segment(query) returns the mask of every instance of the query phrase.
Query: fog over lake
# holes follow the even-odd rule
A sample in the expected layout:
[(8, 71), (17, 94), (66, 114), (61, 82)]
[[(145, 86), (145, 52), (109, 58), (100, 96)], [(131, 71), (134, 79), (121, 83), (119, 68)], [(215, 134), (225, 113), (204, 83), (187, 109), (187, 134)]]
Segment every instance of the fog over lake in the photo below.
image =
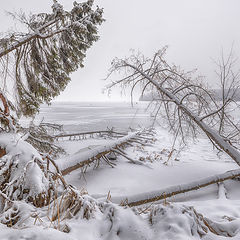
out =
[(146, 127), (151, 125), (152, 121), (150, 114), (147, 110), (148, 102), (141, 102), (135, 103), (132, 107), (131, 103), (115, 102), (114, 103), (108, 102), (56, 102), (51, 105), (43, 105), (37, 118), (39, 120), (45, 119), (44, 121), (52, 123), (56, 123), (64, 125), (64, 130), (70, 132), (96, 130), (103, 130), (114, 127), (115, 129), (124, 130), (128, 129), (130, 127), (135, 128), (140, 126), (142, 127)]

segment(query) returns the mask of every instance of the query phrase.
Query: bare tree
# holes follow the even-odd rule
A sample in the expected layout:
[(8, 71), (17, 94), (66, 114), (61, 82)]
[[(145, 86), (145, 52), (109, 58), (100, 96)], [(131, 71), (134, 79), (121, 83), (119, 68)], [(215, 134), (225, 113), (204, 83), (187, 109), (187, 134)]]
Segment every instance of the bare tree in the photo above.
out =
[[(144, 57), (141, 53), (135, 54), (125, 59), (116, 59), (112, 61), (109, 77), (116, 72), (124, 72), (125, 77), (117, 81), (112, 82), (111, 87), (117, 84), (127, 85), (132, 87), (132, 91), (137, 85), (141, 84), (143, 93), (148, 89), (156, 91), (158, 95), (157, 102), (158, 106), (157, 113), (163, 113), (167, 120), (171, 131), (177, 136), (181, 136), (183, 141), (188, 134), (194, 137), (198, 135), (200, 128), (204, 132), (216, 148), (227, 153), (239, 166), (240, 164), (240, 153), (233, 144), (236, 144), (239, 137), (239, 128), (237, 123), (231, 120), (230, 114), (226, 111), (226, 106), (233, 101), (233, 95), (228, 94), (223, 96), (224, 100), (221, 104), (217, 101), (213, 94), (203, 83), (203, 78), (199, 76), (195, 77), (195, 71), (185, 72), (178, 66), (168, 64), (165, 59), (166, 47), (165, 47), (157, 52), (152, 59)], [(230, 57), (225, 64), (225, 68), (219, 70), (223, 71), (227, 70), (233, 77), (229, 89), (230, 94), (232, 85), (237, 82), (239, 75), (233, 75), (232, 68), (231, 54)], [(221, 125), (227, 121), (228, 123), (228, 128), (224, 129)], [(226, 80), (231, 75), (224, 75)], [(232, 132), (230, 136), (228, 132), (230, 128)]]
[(217, 103), (221, 109), (219, 112), (219, 119), (218, 130), (219, 134), (223, 136), (227, 139), (231, 140), (232, 143), (239, 140), (239, 130), (238, 122), (235, 123), (234, 117), (232, 113), (234, 110), (239, 108), (238, 99), (239, 101), (239, 93), (240, 81), (239, 83), (240, 77), (240, 71), (234, 68), (238, 59), (233, 57), (233, 50), (232, 48), (227, 57), (225, 57), (223, 52), (221, 53), (221, 57), (215, 62), (217, 66), (216, 74), (219, 81), (219, 88), (220, 88), (219, 92), (216, 92)]

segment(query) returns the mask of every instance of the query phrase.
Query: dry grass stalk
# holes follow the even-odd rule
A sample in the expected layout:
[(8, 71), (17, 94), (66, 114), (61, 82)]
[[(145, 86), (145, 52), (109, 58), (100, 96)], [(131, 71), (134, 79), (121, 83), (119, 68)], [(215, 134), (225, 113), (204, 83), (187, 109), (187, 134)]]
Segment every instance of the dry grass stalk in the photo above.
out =
[[(68, 187), (60, 197), (56, 198), (52, 205), (52, 215), (51, 220), (52, 222), (57, 221), (57, 228), (60, 229), (60, 222), (66, 219), (72, 218), (78, 214), (80, 214), (81, 218), (90, 219), (92, 216), (97, 204), (96, 204), (95, 200), (86, 195), (82, 195), (83, 194), (79, 191), (72, 188), (73, 187)], [(85, 190), (84, 193), (85, 194)]]
[(111, 198), (110, 189), (107, 196), (107, 200), (106, 198), (107, 201), (111, 201)]

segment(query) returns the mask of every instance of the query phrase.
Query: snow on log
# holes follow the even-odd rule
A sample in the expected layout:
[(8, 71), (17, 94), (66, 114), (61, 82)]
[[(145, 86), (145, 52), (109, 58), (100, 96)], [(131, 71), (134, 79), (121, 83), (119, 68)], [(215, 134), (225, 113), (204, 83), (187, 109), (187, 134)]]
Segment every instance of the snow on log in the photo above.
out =
[[(117, 149), (123, 145), (125, 145), (129, 140), (133, 140), (141, 138), (141, 132), (132, 132), (125, 136), (120, 138), (115, 141), (110, 143), (103, 146), (98, 146), (93, 148), (93, 149), (89, 148), (89, 151), (79, 151), (73, 155), (62, 158), (56, 161), (57, 166), (58, 165), (60, 172), (61, 170), (62, 175), (65, 175), (77, 169), (88, 165), (94, 162), (94, 161), (98, 161), (102, 158), (105, 159), (106, 155), (112, 152), (118, 153)], [(131, 160), (131, 162), (142, 165), (143, 163), (139, 161), (135, 160)]]
[(130, 196), (126, 196), (112, 197), (111, 200), (114, 203), (122, 204), (123, 205), (127, 205), (130, 207), (141, 205), (152, 202), (165, 199), (173, 196), (179, 194), (189, 192), (195, 190), (217, 183), (222, 182), (226, 180), (232, 179), (240, 176), (240, 169), (238, 169), (234, 170), (228, 171), (222, 174), (216, 175), (207, 178), (199, 179), (201, 180), (191, 182), (191, 183), (174, 186), (169, 187), (164, 189), (138, 194)]

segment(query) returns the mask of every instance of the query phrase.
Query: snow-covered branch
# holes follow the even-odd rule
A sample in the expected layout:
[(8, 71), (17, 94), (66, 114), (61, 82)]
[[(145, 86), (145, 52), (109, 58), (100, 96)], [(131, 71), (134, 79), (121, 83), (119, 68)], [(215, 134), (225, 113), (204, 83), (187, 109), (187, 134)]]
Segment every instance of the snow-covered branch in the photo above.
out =
[[(50, 103), (53, 98), (60, 94), (65, 88), (70, 80), (69, 75), (80, 67), (83, 67), (83, 61), (86, 55), (86, 51), (99, 39), (98, 32), (98, 27), (104, 20), (102, 16), (104, 11), (98, 7), (94, 8), (92, 0), (89, 0), (81, 3), (74, 2), (73, 7), (71, 11), (64, 11), (62, 6), (58, 3), (53, 5), (53, 13), (49, 14), (45, 13), (30, 15), (28, 23), (29, 32), (20, 34), (14, 32), (7, 38), (0, 39), (0, 58), (2, 62), (2, 72), (6, 75), (2, 76), (12, 81), (12, 84), (7, 84), (5, 90), (8, 94), (7, 98), (12, 100), (12, 104), (18, 115), (33, 116), (39, 109), (41, 103)], [(10, 96), (10, 88), (13, 84), (17, 90)]]
[(127, 159), (132, 163), (137, 164), (144, 165), (141, 161), (135, 160), (134, 160), (129, 157), (122, 151), (120, 152), (119, 150), (122, 146), (127, 144), (131, 141), (135, 142), (137, 141), (141, 141), (141, 132), (131, 132), (126, 136), (122, 137), (107, 144), (103, 146), (101, 146), (95, 147), (91, 149), (90, 146), (88, 151), (80, 151), (75, 154), (56, 160), (56, 163), (58, 166), (63, 175), (65, 175), (79, 168), (81, 168), (90, 164), (94, 162), (98, 162), (101, 158), (105, 160), (111, 164), (109, 159), (108, 158), (108, 154), (112, 153), (110, 152), (116, 153), (123, 156)]
[(205, 178), (197, 180), (190, 183), (174, 186), (169, 187), (167, 188), (149, 192), (139, 194), (130, 196), (126, 196), (112, 197), (111, 200), (114, 203), (123, 204), (127, 205), (131, 207), (141, 205), (148, 203), (166, 199), (176, 195), (192, 191), (197, 190), (204, 187), (231, 179), (233, 179), (240, 176), (240, 171), (238, 168), (237, 170), (233, 170), (225, 172), (225, 173)]
[[(172, 100), (170, 101), (159, 101), (159, 108), (163, 108), (162, 114), (166, 117), (172, 132), (177, 135), (181, 134), (184, 142), (184, 134), (189, 134), (196, 138), (199, 128), (203, 131), (216, 147), (227, 153), (240, 167), (240, 153), (226, 138), (223, 133), (213, 127), (219, 122), (215, 118), (215, 115), (223, 110), (228, 101), (224, 102), (223, 107), (214, 111), (213, 109), (218, 106), (218, 105), (212, 96), (211, 91), (207, 90), (199, 78), (193, 79), (192, 77), (192, 73), (186, 73), (176, 66), (175, 65), (171, 66), (163, 59), (166, 49), (163, 49), (155, 54), (153, 60), (146, 58), (142, 54), (134, 55), (126, 59), (116, 59), (112, 62), (112, 66), (110, 73), (123, 71), (127, 76), (117, 82), (124, 86), (128, 85), (132, 87), (136, 83), (142, 84), (143, 88), (147, 85), (150, 86), (150, 90), (161, 96), (160, 99)], [(226, 118), (229, 123), (229, 131), (234, 130), (235, 136), (239, 136), (239, 130), (229, 116), (224, 112), (224, 120), (220, 115), (219, 124), (221, 125)], [(212, 118), (208, 119), (207, 117), (201, 118), (203, 114)], [(157, 72), (154, 77), (150, 74)], [(149, 68), (149, 63), (153, 67)], [(139, 76), (136, 78), (132, 76)], [(206, 119), (207, 121), (202, 121)]]

